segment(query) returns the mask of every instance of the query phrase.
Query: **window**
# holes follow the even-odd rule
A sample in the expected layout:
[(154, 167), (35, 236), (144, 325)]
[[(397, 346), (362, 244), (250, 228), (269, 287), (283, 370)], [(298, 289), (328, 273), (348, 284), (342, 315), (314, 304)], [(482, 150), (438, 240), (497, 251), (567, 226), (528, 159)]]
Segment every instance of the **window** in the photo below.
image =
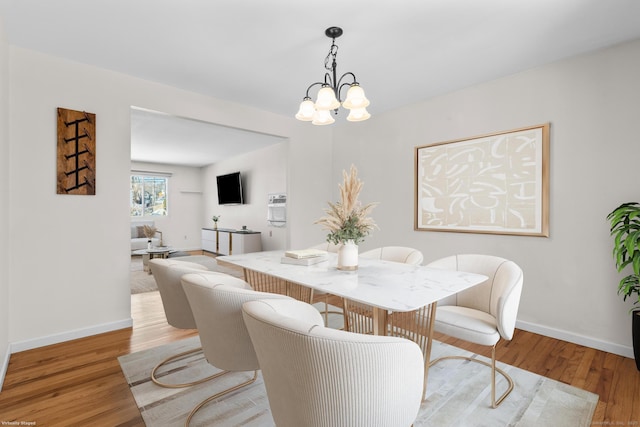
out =
[(130, 211), (132, 217), (151, 216), (166, 216), (168, 212), (167, 207), (167, 199), (168, 177), (147, 175), (132, 175), (130, 183)]

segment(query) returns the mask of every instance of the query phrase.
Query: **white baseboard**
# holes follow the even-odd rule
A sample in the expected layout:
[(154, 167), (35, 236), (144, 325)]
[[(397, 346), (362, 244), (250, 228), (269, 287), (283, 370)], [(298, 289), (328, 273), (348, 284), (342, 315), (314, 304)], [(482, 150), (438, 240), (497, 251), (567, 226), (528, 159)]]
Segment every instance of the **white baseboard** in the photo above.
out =
[(591, 337), (575, 334), (570, 332), (528, 322), (516, 321), (516, 327), (523, 330), (565, 341), (584, 346), (634, 359), (633, 348), (630, 346), (625, 346), (609, 342), (598, 340)]
[(2, 366), (0, 366), (0, 393), (2, 390), (4, 381), (8, 367), (11, 354), (11, 348), (10, 344), (7, 348), (6, 353), (3, 360)]
[(86, 328), (74, 330), (52, 335), (37, 338), (18, 342), (11, 343), (10, 346), (11, 353), (15, 353), (28, 350), (81, 338), (121, 329), (132, 327), (133, 321), (131, 317), (119, 321), (101, 324)]

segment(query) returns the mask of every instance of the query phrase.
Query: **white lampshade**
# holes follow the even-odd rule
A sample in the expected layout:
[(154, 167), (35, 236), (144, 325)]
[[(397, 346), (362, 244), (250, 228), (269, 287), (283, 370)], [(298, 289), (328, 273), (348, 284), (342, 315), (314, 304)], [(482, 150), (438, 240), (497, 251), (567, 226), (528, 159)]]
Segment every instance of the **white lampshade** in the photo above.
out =
[(340, 104), (335, 95), (334, 91), (331, 87), (327, 86), (323, 86), (318, 92), (318, 96), (314, 107), (318, 110), (334, 110), (339, 108)]
[(368, 99), (365, 96), (364, 90), (356, 83), (353, 83), (350, 87), (347, 92), (347, 97), (343, 103), (343, 107), (348, 109), (361, 108), (367, 107), (370, 103)]
[(359, 121), (363, 121), (368, 119), (372, 116), (367, 112), (366, 108), (362, 107), (363, 108), (351, 108), (348, 116), (346, 120), (354, 122)]
[(295, 116), (296, 119), (303, 121), (312, 121), (314, 117), (315, 111), (315, 107), (313, 101), (309, 98), (305, 98), (300, 105), (298, 113)]
[(312, 122), (313, 125), (326, 125), (331, 124), (335, 122), (335, 120), (332, 116), (330, 111), (328, 110), (317, 110)]

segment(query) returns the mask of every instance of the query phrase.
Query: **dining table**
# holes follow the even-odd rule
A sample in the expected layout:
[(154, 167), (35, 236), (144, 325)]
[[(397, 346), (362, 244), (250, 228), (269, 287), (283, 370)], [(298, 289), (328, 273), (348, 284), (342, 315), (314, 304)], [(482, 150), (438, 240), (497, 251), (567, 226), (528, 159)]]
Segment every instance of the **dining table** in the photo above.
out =
[(253, 286), (251, 277), (270, 277), (314, 291), (321, 291), (371, 308), (371, 314), (373, 318), (373, 334), (386, 335), (395, 330), (388, 323), (391, 315), (407, 313), (423, 313), (425, 332), (420, 334), (425, 340), (425, 344), (422, 348), (425, 361), (425, 388), (431, 351), (436, 308), (438, 301), (484, 282), (489, 278), (480, 274), (412, 265), (384, 260), (359, 257), (357, 270), (345, 271), (337, 269), (337, 254), (331, 253), (322, 256), (327, 259), (310, 265), (301, 265), (284, 262), (285, 251), (275, 250), (216, 257), (219, 264), (244, 269), (245, 279)]

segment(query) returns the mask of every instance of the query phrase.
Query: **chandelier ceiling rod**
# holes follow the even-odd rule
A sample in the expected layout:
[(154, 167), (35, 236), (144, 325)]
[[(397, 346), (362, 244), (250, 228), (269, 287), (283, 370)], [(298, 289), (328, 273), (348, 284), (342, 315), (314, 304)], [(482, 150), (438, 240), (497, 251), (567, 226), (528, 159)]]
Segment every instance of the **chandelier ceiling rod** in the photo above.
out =
[[(351, 72), (344, 73), (338, 80), (337, 75), (337, 58), (338, 47), (334, 40), (342, 35), (343, 31), (340, 27), (330, 27), (325, 31), (325, 35), (333, 40), (330, 49), (325, 59), (325, 69), (329, 71), (325, 73), (324, 82), (315, 82), (308, 87), (296, 117), (298, 120), (309, 121), (316, 125), (323, 125), (330, 124), (335, 122), (329, 111), (333, 110), (337, 114), (340, 106), (350, 110), (347, 120), (352, 121), (363, 121), (370, 118), (370, 114), (366, 111), (369, 101), (365, 96), (364, 92), (357, 81), (355, 74)], [(321, 86), (315, 104), (311, 99), (308, 92), (317, 85)], [(346, 99), (342, 102), (341, 91), (345, 86), (349, 86)], [(351, 77), (352, 81), (343, 83), (343, 79)]]

